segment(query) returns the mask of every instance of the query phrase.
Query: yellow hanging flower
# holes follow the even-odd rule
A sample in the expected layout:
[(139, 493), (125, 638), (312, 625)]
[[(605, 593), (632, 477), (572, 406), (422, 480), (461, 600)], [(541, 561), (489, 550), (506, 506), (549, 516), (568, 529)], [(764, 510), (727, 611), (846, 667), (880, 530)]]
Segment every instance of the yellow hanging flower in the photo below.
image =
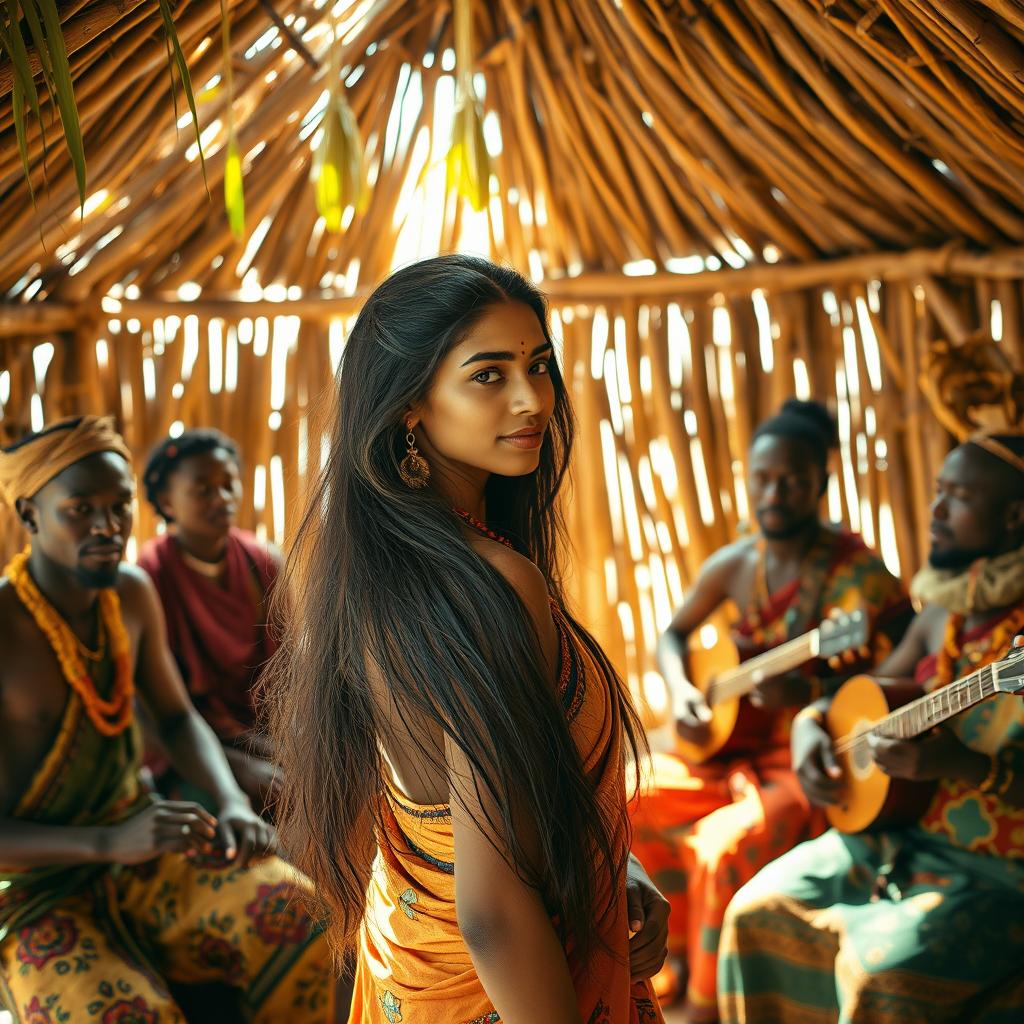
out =
[(231, 230), (236, 239), (241, 239), (245, 233), (245, 211), (242, 164), (233, 132), (228, 141), (224, 180), (225, 205)]
[(318, 212), (325, 219), (327, 230), (334, 233), (340, 232), (343, 214), (349, 205), (360, 211), (365, 208), (368, 192), (364, 186), (362, 145), (355, 116), (346, 99), (339, 80), (333, 81), (322, 123), (322, 136), (313, 155), (311, 174)]
[(487, 205), (489, 200), (491, 167), (483, 132), (483, 108), (467, 81), (460, 88), (453, 119), (452, 141), (446, 160), (447, 169), (446, 182), (448, 191), (455, 189), (459, 195), (469, 200), (474, 210), (480, 213)]

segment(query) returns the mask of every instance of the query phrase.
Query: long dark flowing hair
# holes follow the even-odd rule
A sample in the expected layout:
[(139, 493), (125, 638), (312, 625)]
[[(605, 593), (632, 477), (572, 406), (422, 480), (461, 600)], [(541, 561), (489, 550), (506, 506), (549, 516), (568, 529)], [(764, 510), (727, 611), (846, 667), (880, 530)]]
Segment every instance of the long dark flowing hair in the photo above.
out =
[[(599, 806), (541, 658), (533, 621), (513, 588), (466, 540), (463, 523), (434, 491), (411, 491), (400, 479), (407, 409), (426, 395), (439, 364), (490, 306), (511, 300), (531, 307), (550, 341), (545, 299), (522, 275), (473, 256), (447, 255), (417, 263), (390, 276), (366, 301), (347, 341), (337, 381), (337, 410), (329, 456), (295, 537), (280, 593), (288, 595), (286, 635), (264, 678), (268, 723), (283, 770), (284, 788), (278, 811), (278, 829), (295, 864), (311, 877), (329, 917), (337, 949), (351, 941), (363, 915), (385, 780), (380, 744), (391, 727), (375, 709), (369, 670), (383, 679), (402, 720), (432, 723), (461, 748), (496, 809), (489, 828), (506, 839), (509, 859), (527, 882), (537, 887), (579, 956), (587, 955), (606, 907), (595, 906), (596, 880), (604, 871), (613, 873), (612, 898), (623, 878), (627, 851), (619, 839), (623, 822)], [(535, 473), (515, 478), (492, 476), (486, 488), (487, 519), (541, 569), (557, 602), (562, 602), (557, 548), (562, 527), (556, 500), (568, 467), (574, 424), (564, 382), (552, 359), (555, 404)], [(624, 687), (590, 636), (570, 617), (570, 626), (603, 663), (614, 683), (628, 753), (636, 764), (643, 734)], [(527, 853), (515, 821), (532, 822), (539, 847)], [(420, 752), (443, 772), (444, 751), (433, 747)]]

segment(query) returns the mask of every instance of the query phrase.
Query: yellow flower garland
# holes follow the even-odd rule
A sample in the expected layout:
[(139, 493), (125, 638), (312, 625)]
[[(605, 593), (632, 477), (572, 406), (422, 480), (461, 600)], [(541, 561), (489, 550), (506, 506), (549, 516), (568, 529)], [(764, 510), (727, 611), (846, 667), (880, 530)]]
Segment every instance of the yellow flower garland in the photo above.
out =
[(125, 730), (131, 722), (133, 713), (134, 685), (129, 638), (121, 614), (119, 598), (113, 589), (101, 589), (98, 596), (101, 620), (109, 640), (115, 667), (115, 683), (109, 700), (100, 696), (80, 654), (78, 639), (64, 620), (40, 592), (28, 570), (29, 548), (12, 559), (4, 571), (18, 597), (48, 640), (57, 657), (66, 680), (80, 698), (90, 720), (99, 733), (108, 737), (116, 736)]

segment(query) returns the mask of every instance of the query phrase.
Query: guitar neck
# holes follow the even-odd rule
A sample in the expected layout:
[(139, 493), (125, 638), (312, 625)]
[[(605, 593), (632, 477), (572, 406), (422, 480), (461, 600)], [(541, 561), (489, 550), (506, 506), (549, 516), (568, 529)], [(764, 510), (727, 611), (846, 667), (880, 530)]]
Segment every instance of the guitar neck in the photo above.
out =
[(898, 739), (908, 739), (919, 735), (953, 717), (962, 711), (992, 696), (997, 692), (998, 666), (994, 663), (933, 692), (915, 700), (892, 712), (878, 722), (870, 731), (887, 738)]
[(819, 630), (814, 629), (773, 649), (756, 656), (735, 668), (723, 673), (714, 680), (707, 697), (710, 704), (741, 697), (751, 692), (758, 683), (764, 679), (790, 671), (817, 657), (819, 646)]

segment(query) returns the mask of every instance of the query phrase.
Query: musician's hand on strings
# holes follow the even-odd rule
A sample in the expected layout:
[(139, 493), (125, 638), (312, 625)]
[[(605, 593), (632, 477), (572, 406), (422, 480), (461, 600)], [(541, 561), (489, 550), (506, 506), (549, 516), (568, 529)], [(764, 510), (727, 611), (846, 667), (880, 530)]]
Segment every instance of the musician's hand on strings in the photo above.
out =
[(712, 712), (702, 692), (687, 680), (677, 680), (673, 688), (673, 704), (675, 712), (677, 734), (685, 741), (698, 745), (706, 743), (710, 737), (710, 724), (712, 717)]
[(985, 776), (988, 761), (986, 757), (963, 744), (949, 728), (941, 725), (925, 735), (907, 740), (890, 739), (869, 733), (868, 742), (876, 764), (889, 776), (910, 781), (927, 782), (945, 778), (970, 782), (976, 784)]
[(758, 682), (749, 695), (750, 703), (767, 711), (775, 711), (785, 707), (805, 706), (811, 696), (811, 685), (808, 677), (795, 673), (769, 677)]
[(820, 721), (812, 717), (798, 716), (794, 722), (791, 738), (792, 762), (800, 783), (811, 802), (819, 806), (835, 805), (839, 802), (841, 790), (841, 770), (835, 756), (831, 737)]

